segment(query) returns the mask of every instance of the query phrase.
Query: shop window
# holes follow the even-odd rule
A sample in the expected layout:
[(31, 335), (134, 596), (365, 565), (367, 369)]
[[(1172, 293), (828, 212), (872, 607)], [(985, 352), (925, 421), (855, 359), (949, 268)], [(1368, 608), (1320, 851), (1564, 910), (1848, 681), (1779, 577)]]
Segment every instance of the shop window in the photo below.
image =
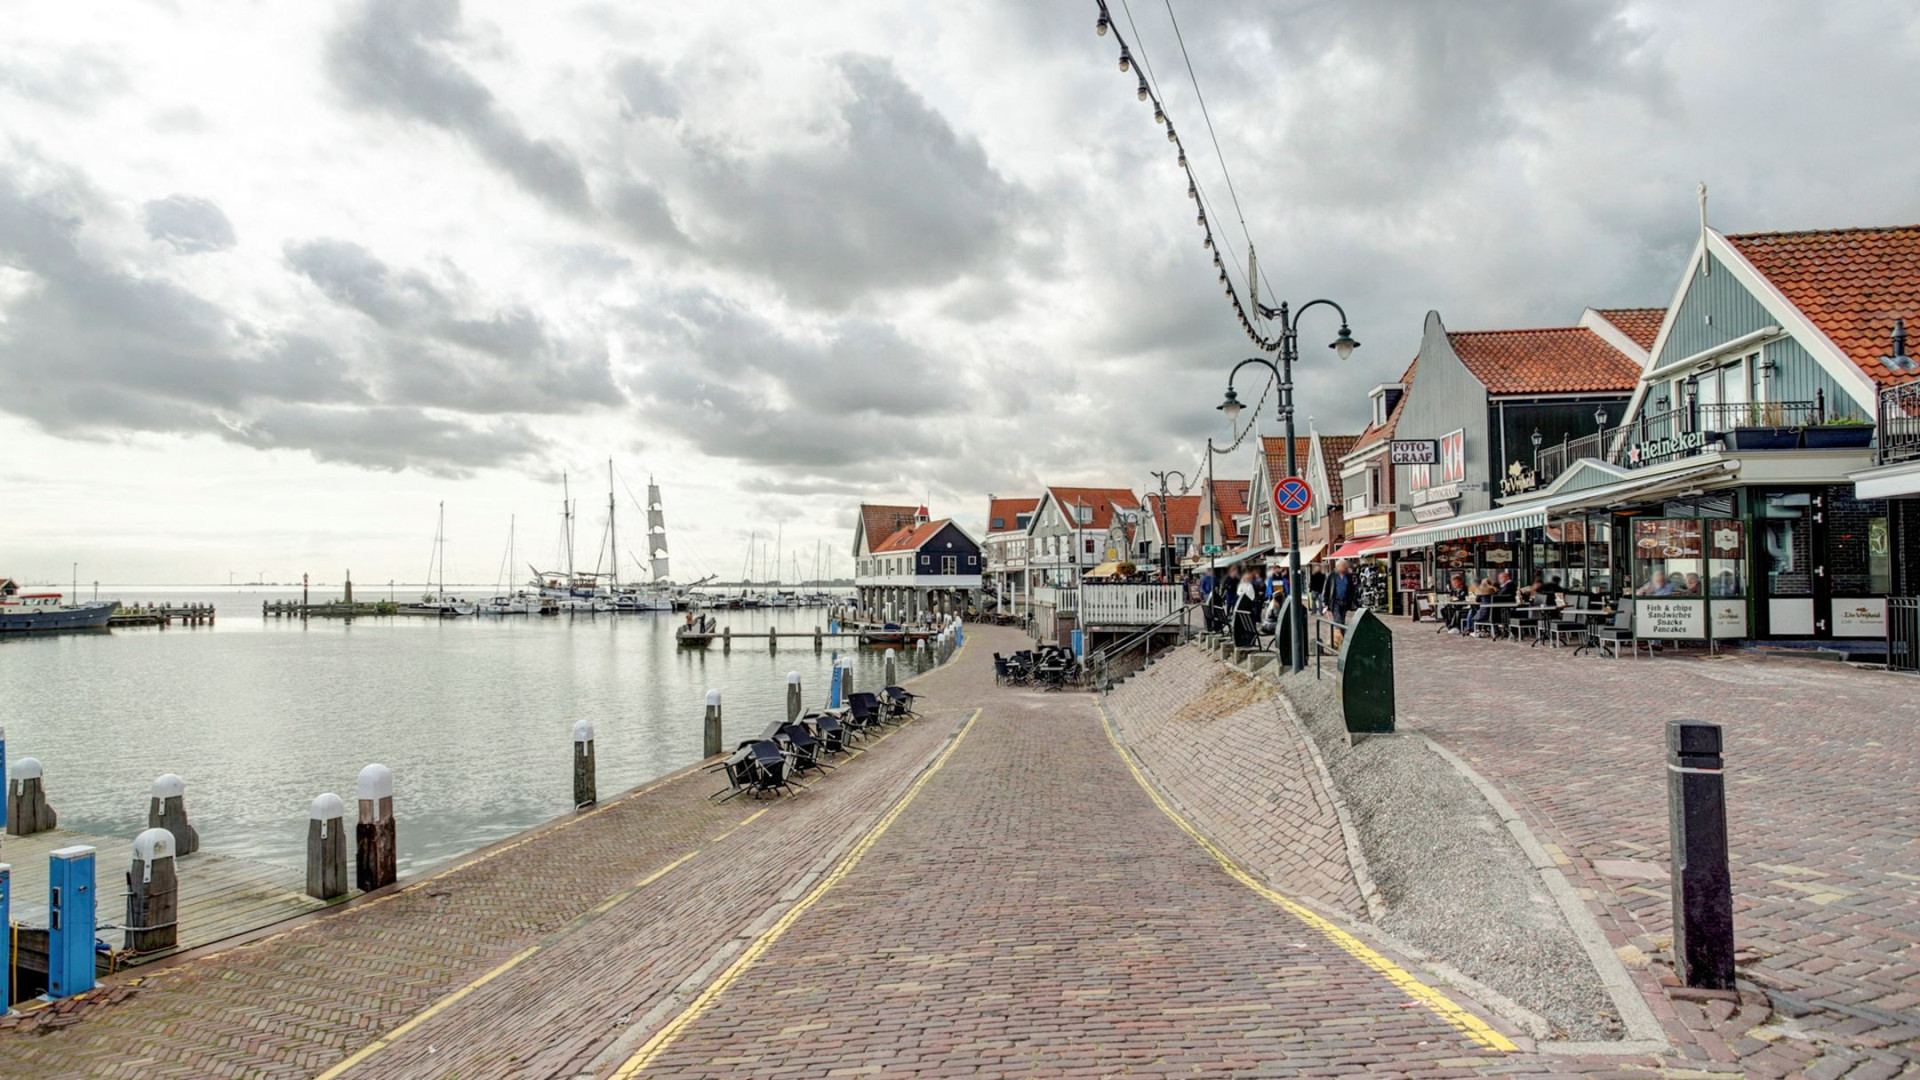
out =
[(1633, 559), (1635, 594), (1642, 596), (1703, 596), (1707, 570), (1703, 560), (1702, 521), (1690, 519), (1646, 519), (1633, 522)]
[(1857, 597), (1889, 594), (1893, 582), (1886, 502), (1857, 500), (1842, 490), (1829, 492), (1827, 499), (1827, 529), (1832, 594), (1841, 597)]
[(1708, 564), (1708, 594), (1717, 598), (1738, 598), (1746, 595), (1746, 552), (1743, 523), (1735, 518), (1707, 520), (1704, 524), (1704, 534)]

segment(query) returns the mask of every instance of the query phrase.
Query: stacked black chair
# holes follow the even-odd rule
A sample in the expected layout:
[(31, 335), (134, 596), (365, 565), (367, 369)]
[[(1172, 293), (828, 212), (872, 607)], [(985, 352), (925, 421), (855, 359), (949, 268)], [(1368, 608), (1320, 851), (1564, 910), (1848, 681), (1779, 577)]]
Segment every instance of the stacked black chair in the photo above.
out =
[(756, 799), (765, 794), (794, 793), (794, 763), (793, 752), (771, 737), (743, 741), (727, 760), (709, 769), (725, 769), (730, 788), (708, 797), (724, 801), (741, 794), (751, 793)]
[(796, 775), (810, 769), (817, 771), (833, 768), (822, 760), (823, 752), (821, 743), (806, 724), (801, 722), (783, 723), (778, 730), (777, 741), (788, 751)]
[(881, 699), (894, 717), (915, 717), (919, 715), (914, 707), (917, 695), (898, 685), (885, 687), (881, 692)]
[(830, 713), (813, 713), (803, 717), (803, 722), (809, 725), (823, 752), (829, 755), (853, 752), (849, 742), (850, 734), (838, 718)]
[(864, 735), (870, 735), (878, 731), (884, 722), (884, 717), (874, 694), (867, 692), (856, 692), (847, 696), (849, 711), (848, 726)]

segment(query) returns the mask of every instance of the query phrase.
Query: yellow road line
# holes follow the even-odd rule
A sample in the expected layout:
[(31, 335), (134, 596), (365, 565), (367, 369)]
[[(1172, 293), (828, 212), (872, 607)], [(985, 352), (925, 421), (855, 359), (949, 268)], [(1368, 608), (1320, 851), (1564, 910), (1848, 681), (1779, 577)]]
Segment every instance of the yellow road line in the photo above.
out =
[[(317, 1076), (314, 1080), (334, 1080), (403, 1037), (409, 1032), (536, 954), (561, 935), (553, 939), (528, 947), (466, 985), (448, 995)], [(601, 914), (634, 895), (698, 854), (698, 848), (653, 872), (627, 889), (613, 895), (569, 926), (568, 931), (593, 915)]]
[(1227, 874), (1325, 936), (1332, 942), (1483, 1047), (1500, 1052), (1517, 1052), (1518, 1046), (1487, 1023), (1319, 914), (1263, 884), (1202, 834), (1163, 798), (1137, 765), (1130, 751), (1120, 744), (1103, 704), (1097, 704), (1106, 736), (1132, 774), (1158, 808), (1214, 858)]
[(829, 873), (766, 930), (682, 1011), (649, 1039), (611, 1075), (610, 1080), (630, 1080), (652, 1063), (684, 1030), (708, 1011), (721, 995), (831, 889), (846, 877), (859, 863), (958, 748), (982, 712), (977, 708), (950, 744), (867, 833), (848, 851)]
[(721, 833), (713, 837), (710, 842), (720, 842), (766, 813), (772, 807), (765, 807), (748, 816)]
[(454, 992), (316, 1077), (316, 1080), (334, 1080), (356, 1065), (383, 1049), (416, 1027), (448, 1008), (494, 979), (510, 970), (540, 950), (537, 944), (522, 951), (467, 985)]

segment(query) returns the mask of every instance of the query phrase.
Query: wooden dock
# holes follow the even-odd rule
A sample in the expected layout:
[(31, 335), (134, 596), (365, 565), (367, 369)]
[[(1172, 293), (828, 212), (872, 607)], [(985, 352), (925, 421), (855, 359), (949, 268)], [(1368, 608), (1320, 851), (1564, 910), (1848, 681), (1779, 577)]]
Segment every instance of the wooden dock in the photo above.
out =
[(57, 829), (25, 837), (6, 836), (0, 846), (0, 860), (11, 864), (12, 919), (21, 927), (21, 954), (18, 961), (23, 973), (45, 974), (44, 928), (47, 924), (49, 853), (60, 848), (82, 844), (96, 847), (96, 938), (113, 950), (99, 958), (102, 971), (127, 967), (259, 929), (331, 905), (306, 895), (304, 870), (202, 852), (178, 858), (179, 886), (178, 943), (175, 949), (137, 955), (124, 951), (125, 936), (118, 928), (126, 916), (126, 875), (132, 859), (130, 838), (98, 836)]
[(369, 602), (333, 601), (317, 603), (306, 603), (290, 600), (267, 600), (262, 602), (262, 618), (348, 618), (388, 616), (404, 613), (402, 606), (389, 601)]
[(185, 625), (213, 625), (215, 620), (215, 607), (211, 604), (174, 605), (170, 604), (146, 604), (129, 606), (119, 606), (109, 620), (109, 627), (150, 626), (166, 627), (178, 622)]

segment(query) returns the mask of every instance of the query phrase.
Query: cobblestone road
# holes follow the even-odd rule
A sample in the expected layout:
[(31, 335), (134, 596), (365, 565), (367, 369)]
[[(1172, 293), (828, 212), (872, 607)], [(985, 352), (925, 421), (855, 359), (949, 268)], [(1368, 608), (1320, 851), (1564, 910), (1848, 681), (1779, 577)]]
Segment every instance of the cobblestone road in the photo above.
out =
[[(710, 806), (711, 776), (677, 777), (374, 903), (150, 975), (128, 1000), (85, 1006), (36, 1034), (0, 1033), (0, 1076), (15, 1077), (551, 1077), (1447, 1075), (1656, 1074), (1665, 1066), (1715, 1067), (1715, 1060), (1542, 1057), (1413, 965), (1281, 895), (1219, 851), (1140, 782), (1091, 697), (993, 686), (988, 653), (1018, 646), (1013, 632), (979, 628), (958, 662), (924, 677), (929, 713), (792, 801)], [(1810, 720), (1754, 721), (1765, 710), (1874, 709), (1853, 672), (1681, 662), (1617, 664), (1405, 633), (1403, 702), (1488, 692), (1485, 667), (1453, 689), (1444, 680), (1492, 662), (1525, 676), (1527, 711), (1492, 720), (1483, 709), (1409, 708), (1421, 726), (1469, 756), (1526, 811), (1625, 936), (1656, 950), (1662, 907), (1635, 882), (1601, 876), (1597, 860), (1661, 858), (1658, 727), (1687, 685), (1742, 719), (1730, 736), (1730, 764), (1763, 779), (1792, 772), (1784, 794), (1735, 785), (1744, 936), (1815, 1010), (1822, 1043), (1796, 1033), (1745, 1048), (1757, 1072), (1811, 1066), (1816, 1077), (1900, 1062), (1897, 1025), (1848, 1028), (1829, 1007), (1852, 1003), (1872, 1016), (1908, 1016), (1914, 901), (1876, 859), (1911, 855), (1911, 803), (1887, 794), (1877, 821), (1829, 805), (1859, 762)], [(1675, 1036), (1711, 1059), (1716, 1018), (1676, 1000), (1666, 1015)], [(1873, 766), (1881, 783), (1911, 775), (1911, 741)], [(1625, 685), (1646, 717), (1595, 722), (1620, 702)], [(1867, 729), (1893, 748), (1897, 731)]]
[(1656, 955), (1670, 943), (1664, 726), (1669, 719), (1704, 719), (1725, 724), (1729, 825), (1743, 974), (1770, 992), (1777, 1019), (1724, 1044), (1715, 1028), (1730, 1005), (1676, 1000), (1665, 1020), (1676, 1040), (1701, 1042), (1705, 1058), (1738, 1062), (1747, 1075), (1878, 1078), (1920, 1070), (1920, 718), (1913, 679), (1821, 661), (1741, 654), (1612, 661), (1558, 650), (1445, 636), (1394, 621), (1401, 719), (1460, 753), (1506, 794), (1542, 838), (1558, 846), (1576, 883), (1592, 890), (1635, 952)]

